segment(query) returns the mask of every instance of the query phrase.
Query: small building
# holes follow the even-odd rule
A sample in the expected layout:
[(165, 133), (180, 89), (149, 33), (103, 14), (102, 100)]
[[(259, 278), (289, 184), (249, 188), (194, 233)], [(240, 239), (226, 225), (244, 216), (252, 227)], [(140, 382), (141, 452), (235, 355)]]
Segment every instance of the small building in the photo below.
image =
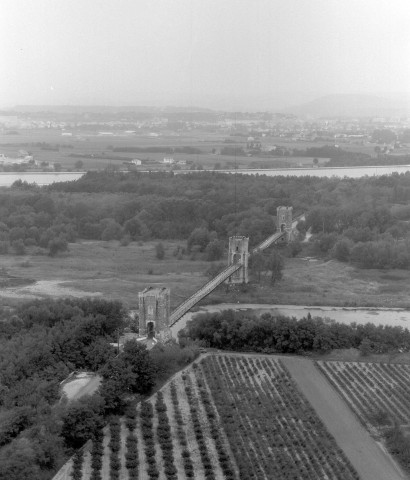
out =
[(130, 162), (134, 165), (138, 166), (142, 165), (142, 161), (139, 159), (134, 159)]
[(171, 157), (164, 157), (163, 162), (165, 164), (174, 164), (175, 162), (175, 160)]

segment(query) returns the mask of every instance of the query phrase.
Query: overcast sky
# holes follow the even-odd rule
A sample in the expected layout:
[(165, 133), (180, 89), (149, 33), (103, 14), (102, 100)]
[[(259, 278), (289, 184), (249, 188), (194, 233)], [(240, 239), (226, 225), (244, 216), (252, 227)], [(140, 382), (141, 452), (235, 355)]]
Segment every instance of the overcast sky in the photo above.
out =
[(410, 0), (0, 0), (0, 107), (21, 104), (193, 105), (230, 108), (267, 104), (272, 107), (334, 93), (389, 93), (410, 92)]

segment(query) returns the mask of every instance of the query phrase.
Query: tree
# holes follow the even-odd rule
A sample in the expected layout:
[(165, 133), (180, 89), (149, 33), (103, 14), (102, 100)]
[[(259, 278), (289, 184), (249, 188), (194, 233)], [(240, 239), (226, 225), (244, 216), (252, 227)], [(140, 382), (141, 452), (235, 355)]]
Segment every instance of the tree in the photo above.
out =
[(49, 256), (55, 256), (59, 253), (63, 252), (68, 251), (68, 244), (66, 240), (62, 237), (57, 237), (59, 238), (54, 238), (52, 239), (48, 242)]
[(207, 228), (200, 227), (193, 230), (189, 237), (187, 241), (187, 248), (189, 253), (194, 245), (198, 245), (201, 252), (203, 252), (210, 241), (211, 237), (210, 233)]
[(75, 163), (75, 166), (76, 170), (81, 170), (83, 168), (84, 164), (85, 163), (81, 160), (77, 160)]
[(125, 343), (123, 353), (119, 356), (111, 359), (102, 367), (101, 372), (104, 379), (100, 388), (100, 392), (106, 403), (106, 407), (114, 411), (123, 405), (123, 401), (124, 395), (134, 393), (145, 394), (149, 392), (154, 384), (154, 373), (152, 364), (149, 353), (144, 345), (139, 344), (137, 341), (133, 340)]
[(282, 256), (278, 251), (274, 250), (272, 254), (269, 258), (268, 261), (268, 265), (269, 269), (271, 272), (271, 284), (274, 285), (276, 281), (280, 281), (283, 277), (284, 260)]
[(156, 258), (160, 260), (163, 260), (165, 256), (165, 250), (163, 245), (160, 241), (157, 245), (156, 243), (155, 250), (156, 254)]
[(339, 239), (332, 249), (332, 256), (336, 258), (336, 259), (340, 261), (347, 262), (349, 259), (350, 255), (350, 251), (352, 247), (352, 243), (349, 239), (343, 238)]
[(120, 224), (111, 218), (109, 219), (105, 219), (100, 223), (105, 227), (102, 232), (101, 237), (102, 240), (107, 241), (113, 240), (117, 240), (121, 238), (123, 234), (123, 230)]
[(17, 239), (19, 240), (14, 240), (12, 243), (12, 247), (16, 255), (24, 255), (25, 253), (25, 247), (24, 243), (22, 239)]
[(267, 258), (263, 253), (258, 251), (258, 252), (254, 253), (250, 258), (249, 266), (252, 272), (256, 274), (258, 278), (258, 282), (262, 281), (261, 280), (261, 275), (263, 271), (267, 270)]
[(216, 239), (208, 243), (208, 244), (205, 250), (206, 254), (206, 260), (209, 261), (214, 261), (219, 260), (222, 258), (224, 251), (224, 244), (223, 242)]
[(86, 396), (76, 401), (70, 403), (62, 417), (63, 424), (62, 427), (62, 435), (68, 447), (73, 448), (80, 448), (88, 439), (93, 438), (97, 430), (104, 426), (103, 411), (103, 400), (98, 394), (91, 396)]

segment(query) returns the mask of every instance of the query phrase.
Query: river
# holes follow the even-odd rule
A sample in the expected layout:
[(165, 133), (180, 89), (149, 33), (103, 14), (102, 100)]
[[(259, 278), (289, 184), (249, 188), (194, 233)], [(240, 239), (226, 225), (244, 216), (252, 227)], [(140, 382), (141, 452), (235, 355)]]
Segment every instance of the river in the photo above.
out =
[(195, 312), (189, 312), (176, 323), (171, 329), (173, 337), (177, 338), (178, 331), (185, 327), (187, 321), (199, 313), (214, 312), (231, 309), (241, 311), (246, 311), (258, 315), (271, 312), (278, 313), (298, 319), (305, 317), (310, 313), (312, 317), (318, 317), (327, 318), (342, 323), (349, 324), (353, 322), (360, 324), (371, 323), (377, 325), (401, 326), (405, 328), (410, 328), (410, 310), (402, 309), (359, 307), (307, 306), (289, 305), (247, 304), (220, 304), (200, 307), (199, 311)]
[[(410, 172), (410, 165), (393, 165), (391, 166), (374, 166), (352, 167), (340, 167), (306, 168), (299, 168), (263, 169), (251, 169), (229, 170), (218, 170), (218, 172), (227, 173), (236, 173), (251, 175), (282, 176), (311, 176), (320, 177), (359, 178), (365, 176), (375, 176), (388, 175), (394, 173), (403, 173)], [(190, 170), (183, 173), (192, 173)]]
[[(284, 176), (305, 176), (328, 177), (340, 177), (359, 178), (365, 176), (375, 176), (386, 175), (394, 173), (403, 173), (410, 172), (410, 165), (396, 165), (392, 166), (376, 166), (354, 167), (311, 168), (255, 169), (225, 170), (218, 170), (217, 173), (237, 173), (249, 175)], [(86, 172), (0, 172), (0, 186), (11, 186), (16, 180), (20, 180), (41, 185), (48, 185), (57, 182), (61, 182), (77, 180), (83, 176)], [(174, 170), (175, 174), (197, 173), (202, 171), (194, 170)], [(216, 172), (213, 169), (208, 171)]]
[(0, 186), (5, 187), (11, 186), (15, 181), (20, 180), (24, 181), (28, 183), (35, 183), (39, 185), (48, 185), (57, 182), (61, 182), (77, 180), (83, 176), (86, 172), (0, 172)]

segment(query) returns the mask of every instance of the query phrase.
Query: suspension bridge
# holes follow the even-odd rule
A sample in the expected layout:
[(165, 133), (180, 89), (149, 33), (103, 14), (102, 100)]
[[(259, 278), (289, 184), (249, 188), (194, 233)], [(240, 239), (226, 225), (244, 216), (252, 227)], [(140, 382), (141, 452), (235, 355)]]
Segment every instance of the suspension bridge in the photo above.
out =
[(225, 282), (229, 284), (239, 284), (248, 282), (248, 261), (249, 257), (263, 251), (274, 244), (285, 244), (293, 240), (295, 230), (299, 221), (304, 220), (304, 214), (292, 219), (292, 207), (277, 207), (277, 231), (263, 241), (249, 252), (248, 247), (248, 238), (240, 236), (230, 237), (229, 243), (228, 266), (205, 284), (170, 312), (170, 292), (168, 288), (156, 289), (149, 288), (139, 293), (139, 327), (141, 335), (152, 336), (156, 335), (161, 336), (180, 320), (184, 315), (220, 285)]

